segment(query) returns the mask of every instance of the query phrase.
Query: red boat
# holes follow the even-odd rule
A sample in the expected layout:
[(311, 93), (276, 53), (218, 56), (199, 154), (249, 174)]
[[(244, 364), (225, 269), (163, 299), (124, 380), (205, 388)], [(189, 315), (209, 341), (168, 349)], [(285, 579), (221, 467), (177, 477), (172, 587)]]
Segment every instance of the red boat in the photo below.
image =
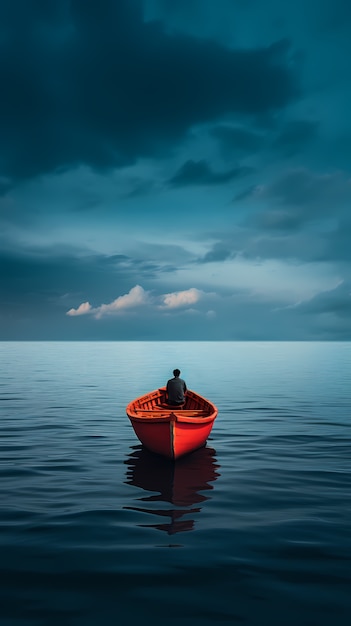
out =
[(153, 452), (172, 459), (176, 459), (195, 450), (204, 446), (211, 431), (213, 424), (218, 412), (217, 408), (208, 400), (190, 390), (187, 391), (184, 405), (178, 406), (171, 406), (167, 404), (166, 387), (162, 387), (134, 400), (127, 406), (126, 411), (137, 437), (146, 448)]

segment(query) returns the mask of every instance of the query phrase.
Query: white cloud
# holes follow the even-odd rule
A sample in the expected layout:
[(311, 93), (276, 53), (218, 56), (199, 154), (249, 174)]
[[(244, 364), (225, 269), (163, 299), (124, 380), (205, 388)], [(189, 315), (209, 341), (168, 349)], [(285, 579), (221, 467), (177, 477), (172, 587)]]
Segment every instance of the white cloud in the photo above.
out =
[(85, 302), (80, 305), (77, 309), (71, 308), (66, 314), (69, 316), (76, 316), (85, 315), (92, 312), (92, 308), (89, 302)]
[(144, 290), (140, 285), (135, 285), (127, 294), (120, 296), (110, 303), (101, 305), (95, 308), (92, 307), (89, 302), (82, 303), (77, 309), (71, 308), (66, 314), (70, 316), (77, 316), (89, 314), (94, 316), (98, 319), (107, 315), (113, 315), (128, 309), (149, 305), (157, 306), (157, 303), (162, 302), (161, 308), (169, 310), (181, 308), (190, 307), (198, 302), (204, 293), (194, 287), (187, 290), (160, 295), (162, 296), (152, 298), (149, 292)]
[(166, 294), (162, 297), (164, 306), (167, 308), (172, 309), (192, 305), (198, 302), (201, 296), (201, 292), (195, 288), (191, 288), (184, 291), (175, 292)]
[(77, 309), (71, 308), (66, 314), (70, 316), (77, 316), (89, 314), (93, 315), (98, 318), (100, 318), (105, 315), (112, 314), (122, 310), (136, 307), (147, 303), (149, 299), (148, 293), (140, 286), (136, 285), (126, 294), (118, 297), (112, 302), (108, 304), (103, 304), (95, 308), (92, 307), (89, 302), (82, 303)]
[(148, 294), (141, 286), (137, 285), (131, 289), (128, 294), (123, 295), (118, 297), (112, 302), (108, 304), (103, 304), (97, 308), (93, 311), (96, 317), (99, 318), (107, 314), (113, 314), (119, 311), (126, 309), (137, 307), (142, 305), (147, 304), (149, 299)]

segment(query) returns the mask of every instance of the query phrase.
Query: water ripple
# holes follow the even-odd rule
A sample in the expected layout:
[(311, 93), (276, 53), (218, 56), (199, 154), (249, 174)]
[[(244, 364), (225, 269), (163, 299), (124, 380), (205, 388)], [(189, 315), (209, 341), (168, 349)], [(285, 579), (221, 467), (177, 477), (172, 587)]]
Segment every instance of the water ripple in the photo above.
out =
[[(270, 344), (268, 351), (257, 344), (195, 344), (178, 343), (169, 345), (129, 343), (36, 344), (2, 344), (6, 372), (0, 372), (1, 402), (0, 439), (0, 622), (5, 626), (90, 625), (149, 621), (156, 625), (204, 626), (223, 623), (318, 626), (347, 626), (351, 609), (350, 590), (351, 554), (350, 523), (351, 446), (350, 407), (351, 344)], [(179, 363), (190, 387), (213, 399), (220, 411), (206, 447), (175, 464), (150, 454), (138, 443), (125, 413), (125, 405), (134, 397), (163, 383), (170, 370), (169, 355)], [(150, 354), (160, 355), (151, 361)]]

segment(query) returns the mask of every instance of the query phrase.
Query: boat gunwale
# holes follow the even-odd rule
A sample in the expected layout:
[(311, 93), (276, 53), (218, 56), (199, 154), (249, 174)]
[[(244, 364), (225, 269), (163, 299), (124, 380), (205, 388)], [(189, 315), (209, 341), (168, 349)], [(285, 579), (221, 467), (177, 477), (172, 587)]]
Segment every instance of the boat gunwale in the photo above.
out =
[(137, 422), (152, 423), (157, 423), (173, 421), (184, 423), (204, 424), (213, 421), (217, 417), (218, 411), (217, 407), (211, 402), (202, 396), (190, 390), (187, 391), (187, 397), (196, 401), (200, 408), (188, 409), (183, 409), (179, 407), (166, 406), (161, 404), (156, 404), (150, 408), (143, 406), (148, 403), (164, 397), (166, 390), (164, 386), (135, 399), (126, 406), (126, 412), (130, 420)]
[(176, 421), (180, 423), (184, 423), (203, 424), (211, 422), (216, 418), (218, 412), (214, 412), (207, 416), (189, 416), (191, 415), (184, 416), (179, 412), (175, 412), (171, 411), (168, 415), (164, 415), (156, 416), (150, 412), (150, 416), (142, 415), (144, 416), (133, 415), (132, 413), (128, 413), (129, 419), (138, 423), (158, 423)]
[[(165, 397), (166, 393), (166, 387), (162, 387), (136, 398), (130, 402), (127, 406), (127, 410), (135, 405), (142, 404), (152, 401), (156, 399)], [(211, 401), (197, 393), (191, 390), (187, 390), (186, 397), (197, 401), (199, 405), (211, 409), (216, 410), (215, 405)], [(175, 406), (166, 406), (168, 405), (162, 407), (166, 410), (180, 408)], [(152, 408), (161, 408), (160, 404), (156, 405)]]

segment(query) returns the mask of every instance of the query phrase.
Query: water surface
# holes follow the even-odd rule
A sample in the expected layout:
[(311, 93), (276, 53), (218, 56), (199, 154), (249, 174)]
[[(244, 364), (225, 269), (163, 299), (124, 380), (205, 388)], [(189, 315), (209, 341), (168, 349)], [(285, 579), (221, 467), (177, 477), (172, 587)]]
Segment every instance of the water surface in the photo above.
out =
[[(350, 587), (351, 534), (350, 529), (351, 442), (350, 415), (351, 343), (131, 343), (27, 343), (0, 343), (0, 626), (54, 625), (135, 624), (148, 620), (155, 624), (207, 625), (224, 623), (323, 626), (348, 624), (351, 610)], [(164, 384), (178, 366), (189, 387), (212, 400), (220, 411), (206, 447), (174, 463), (149, 454), (139, 443), (125, 414), (126, 404), (135, 397)]]

